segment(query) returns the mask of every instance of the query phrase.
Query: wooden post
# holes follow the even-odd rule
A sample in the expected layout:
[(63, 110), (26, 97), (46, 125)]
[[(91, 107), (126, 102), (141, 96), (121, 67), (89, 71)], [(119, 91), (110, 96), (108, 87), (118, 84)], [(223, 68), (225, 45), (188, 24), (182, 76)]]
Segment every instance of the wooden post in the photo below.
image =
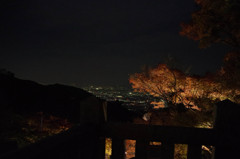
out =
[(104, 121), (107, 122), (108, 118), (107, 117), (107, 109), (108, 105), (107, 107), (107, 101), (104, 101), (102, 104), (104, 117)]
[(160, 158), (167, 159), (174, 159), (174, 144), (172, 143), (167, 143), (163, 142), (162, 145), (162, 157)]
[(202, 153), (201, 155), (202, 151), (202, 145), (198, 144), (188, 144), (187, 159), (202, 159)]
[(153, 159), (159, 158), (157, 159), (161, 158), (162, 152), (162, 145), (149, 145), (148, 148), (148, 155), (147, 153), (148, 158), (155, 158)]
[(96, 154), (97, 152), (96, 159), (105, 159), (105, 147), (106, 141), (105, 137), (99, 137), (98, 142), (99, 143), (96, 143), (97, 150)]
[(217, 138), (215, 150), (215, 159), (223, 158), (232, 159), (236, 159), (236, 156), (239, 156), (240, 148), (239, 144), (240, 142), (240, 132), (239, 128), (240, 124), (240, 105), (233, 103), (229, 100), (225, 100), (217, 104), (216, 112), (216, 116), (214, 128), (216, 130), (217, 134), (216, 136)]
[(112, 138), (112, 159), (124, 159), (125, 157), (125, 144), (124, 139), (114, 138)]
[(80, 121), (79, 119), (80, 124), (88, 124), (90, 123), (99, 124), (104, 122), (103, 104), (103, 102), (99, 99), (93, 96), (92, 96), (88, 98), (82, 101), (81, 100), (80, 107), (80, 116), (79, 114)]
[[(80, 108), (79, 123), (83, 125), (92, 125), (97, 128), (96, 129), (94, 135), (96, 136), (89, 137), (89, 143), (85, 143), (90, 147), (88, 147), (90, 150), (82, 152), (80, 154), (82, 158), (97, 159), (104, 159), (105, 157), (105, 138), (100, 136), (100, 130), (99, 132), (100, 126), (100, 124), (104, 123), (104, 113), (103, 109), (107, 106), (103, 107), (103, 101), (93, 96), (92, 96), (80, 102)], [(82, 156), (86, 155), (85, 156), (85, 157)]]
[(147, 150), (149, 145), (149, 141), (145, 139), (141, 139), (136, 140), (136, 142), (135, 155), (136, 159), (147, 159)]

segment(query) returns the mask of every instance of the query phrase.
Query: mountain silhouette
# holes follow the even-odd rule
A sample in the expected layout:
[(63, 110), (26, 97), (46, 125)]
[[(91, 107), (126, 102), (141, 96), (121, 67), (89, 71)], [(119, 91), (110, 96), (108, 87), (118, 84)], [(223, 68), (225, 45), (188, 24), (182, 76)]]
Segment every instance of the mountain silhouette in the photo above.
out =
[(42, 112), (61, 117), (66, 118), (73, 122), (77, 121), (80, 109), (80, 102), (86, 99), (95, 96), (79, 88), (64, 85), (60, 84), (46, 85), (42, 85), (32, 81), (19, 79), (12, 75), (0, 73), (0, 108), (3, 110), (9, 109), (18, 113), (27, 114), (33, 112)]

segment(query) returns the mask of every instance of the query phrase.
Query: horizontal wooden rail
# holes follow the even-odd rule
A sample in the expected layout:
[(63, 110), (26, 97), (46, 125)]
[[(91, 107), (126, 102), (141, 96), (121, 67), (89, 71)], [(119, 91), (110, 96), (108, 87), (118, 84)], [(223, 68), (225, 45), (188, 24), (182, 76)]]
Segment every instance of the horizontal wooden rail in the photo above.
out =
[(142, 139), (146, 139), (152, 141), (162, 141), (173, 142), (176, 144), (190, 144), (215, 145), (216, 141), (216, 133), (214, 129), (195, 128), (183, 127), (160, 126), (154, 125), (129, 124), (116, 123), (106, 123), (102, 125), (101, 131), (101, 135), (107, 137), (115, 137), (125, 139), (131, 139), (135, 140)]
[[(214, 129), (191, 128), (185, 127), (172, 127), (168, 126), (146, 125), (134, 124), (112, 123), (106, 123), (102, 125), (101, 130), (101, 136), (112, 138), (113, 145), (113, 154), (112, 159), (124, 159), (123, 153), (124, 145), (120, 143), (127, 139), (136, 140), (136, 152), (135, 154), (137, 159), (147, 159), (148, 157), (147, 153), (150, 141), (159, 141), (162, 143), (161, 148), (162, 154), (161, 152), (161, 157), (165, 159), (174, 159), (174, 144), (188, 144), (188, 159), (201, 159), (201, 151), (202, 145), (216, 145), (216, 133)], [(119, 149), (115, 151), (114, 149)]]
[[(0, 156), (0, 159), (11, 159), (24, 158), (29, 159), (56, 158), (62, 159), (66, 158), (71, 159), (104, 159), (105, 147), (105, 138), (112, 138), (112, 159), (125, 159), (125, 149), (124, 140), (130, 139), (132, 140), (136, 140), (136, 149), (135, 155), (137, 159), (147, 159), (153, 147), (150, 146), (150, 141), (159, 141), (162, 143), (159, 147), (159, 155), (165, 159), (174, 159), (174, 144), (188, 144), (188, 159), (201, 159), (201, 151), (202, 145), (210, 145), (214, 146), (219, 145), (223, 138), (216, 129), (191, 128), (187, 127), (174, 127), (168, 126), (146, 125), (137, 124), (115, 123), (103, 123), (101, 124), (90, 124), (80, 125), (65, 132), (45, 139), (39, 142), (21, 149)], [(227, 144), (230, 145), (236, 141), (228, 141)]]
[[(216, 116), (214, 129), (193, 128), (185, 127), (177, 127), (165, 126), (116, 123), (103, 123), (95, 121), (98, 117), (95, 112), (89, 114), (85, 113), (84, 119), (82, 124), (63, 133), (44, 139), (37, 143), (33, 144), (21, 149), (3, 154), (0, 155), (0, 159), (16, 159), (20, 158), (31, 159), (53, 158), (64, 159), (104, 159), (105, 149), (105, 137), (112, 138), (112, 159), (124, 159), (125, 153), (124, 140), (129, 139), (136, 140), (136, 150), (135, 155), (137, 159), (145, 159), (149, 158), (149, 152), (154, 148), (149, 145), (149, 141), (160, 141), (161, 145), (158, 147), (153, 147), (160, 151), (159, 152), (160, 158), (167, 159), (173, 159), (174, 155), (174, 144), (188, 144), (188, 150), (187, 159), (201, 159), (202, 145), (210, 145), (215, 146), (215, 150), (214, 155), (215, 159), (225, 158), (230, 159), (236, 159), (235, 156), (239, 156), (240, 148), (239, 144), (240, 142), (240, 132), (239, 128), (240, 122), (239, 118), (240, 110), (240, 105), (228, 101), (224, 101), (217, 104)], [(94, 120), (88, 120), (95, 116)]]

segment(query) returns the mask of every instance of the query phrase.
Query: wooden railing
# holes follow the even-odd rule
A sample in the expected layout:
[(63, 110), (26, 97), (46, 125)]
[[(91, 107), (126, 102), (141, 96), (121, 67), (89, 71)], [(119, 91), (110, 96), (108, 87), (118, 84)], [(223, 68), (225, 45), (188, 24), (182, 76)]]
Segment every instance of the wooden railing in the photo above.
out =
[(240, 106), (226, 102), (219, 105), (218, 106), (215, 129), (190, 128), (182, 127), (169, 127), (149, 125), (144, 125), (117, 123), (88, 123), (82, 124), (63, 133), (45, 139), (39, 142), (19, 150), (10, 152), (0, 155), (0, 159), (17, 159), (21, 158), (28, 159), (51, 159), (55, 158), (60, 159), (105, 159), (105, 138), (112, 138), (112, 159), (124, 159), (125, 155), (125, 149), (124, 140), (129, 139), (136, 140), (136, 148), (135, 157), (138, 159), (145, 159), (150, 158), (149, 153), (149, 141), (157, 141), (161, 142), (159, 149), (160, 152), (157, 158), (164, 159), (174, 159), (174, 144), (187, 144), (188, 146), (187, 159), (201, 159), (202, 145), (210, 145), (215, 147), (214, 158), (217, 159), (239, 159), (240, 145), (239, 147), (240, 139), (240, 132), (239, 128), (240, 122)]
[(149, 158), (148, 153), (150, 141), (156, 141), (161, 142), (161, 146), (159, 147), (159, 151), (161, 151), (159, 158), (168, 159), (174, 159), (174, 144), (188, 144), (188, 151), (187, 155), (188, 159), (202, 159), (202, 145), (216, 146), (216, 131), (213, 129), (191, 128), (181, 127), (168, 127), (149, 125), (124, 124), (111, 123), (107, 123), (102, 125), (102, 129), (101, 136), (107, 137), (112, 139), (112, 159), (124, 159), (125, 149), (124, 140), (128, 139), (132, 140), (136, 140), (135, 155), (137, 159), (144, 159)]
[(45, 139), (40, 142), (16, 151), (7, 153), (7, 154), (0, 156), (1, 159), (16, 159), (20, 158), (31, 159), (46, 159), (50, 158), (67, 159), (105, 159), (105, 138), (112, 138), (112, 159), (125, 159), (125, 147), (124, 140), (129, 139), (136, 140), (136, 150), (135, 155), (137, 159), (145, 159), (149, 158), (148, 153), (149, 141), (159, 141), (162, 143), (159, 150), (162, 152), (159, 157), (165, 159), (173, 159), (174, 151), (174, 144), (188, 144), (188, 159), (201, 159), (201, 145), (215, 145), (216, 141), (215, 136), (216, 132), (211, 129), (185, 128), (183, 127), (168, 127), (148, 125), (127, 124), (119, 123), (106, 123), (99, 125), (93, 124), (81, 125), (61, 134), (51, 137)]
[[(81, 125), (61, 134), (51, 137), (46, 138), (40, 142), (16, 151), (7, 153), (1, 156), (0, 159), (17, 159), (21, 158), (30, 159), (50, 159), (54, 158), (63, 159), (105, 159), (105, 138), (112, 138), (112, 154), (111, 159), (125, 159), (125, 147), (124, 140), (130, 139), (132, 140), (136, 140), (136, 148), (135, 157), (138, 159), (144, 159), (151, 158), (149, 153), (149, 141), (157, 141), (162, 143), (159, 149), (160, 152), (158, 158), (163, 159), (174, 159), (174, 144), (187, 144), (188, 148), (187, 159), (202, 159), (202, 145), (214, 146), (218, 148), (224, 140), (219, 134), (216, 129), (189, 128), (183, 127), (168, 127), (149, 125), (126, 124), (120, 123), (105, 123), (100, 125), (93, 124)], [(228, 145), (236, 145), (233, 140), (228, 141)], [(219, 155), (221, 157), (215, 157), (215, 159), (219, 159), (223, 158)]]

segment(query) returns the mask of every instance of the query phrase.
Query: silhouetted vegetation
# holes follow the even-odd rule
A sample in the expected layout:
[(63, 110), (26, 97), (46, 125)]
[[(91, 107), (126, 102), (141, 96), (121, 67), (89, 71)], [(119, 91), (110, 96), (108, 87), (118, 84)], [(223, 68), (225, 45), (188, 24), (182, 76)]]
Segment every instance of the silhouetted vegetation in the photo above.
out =
[(47, 136), (53, 135), (70, 128), (72, 124), (79, 122), (80, 106), (80, 102), (85, 99), (93, 95), (79, 88), (72, 87), (58, 84), (50, 85), (42, 85), (32, 81), (26, 80), (22, 80), (15, 77), (14, 78), (14, 74), (4, 69), (1, 69), (0, 74), (0, 122), (0, 130), (1, 128), (0, 137), (0, 146), (5, 148), (9, 150), (24, 146), (28, 144), (33, 143)]
[[(82, 101), (94, 98), (102, 103), (103, 100), (96, 98), (91, 94), (79, 88), (59, 84), (49, 85), (42, 85), (32, 81), (15, 78), (13, 73), (12, 73), (4, 69), (0, 73), (0, 115), (0, 130), (1, 128), (0, 137), (0, 146), (6, 147), (2, 153), (10, 150), (25, 146), (29, 144), (34, 143), (48, 136), (54, 135), (66, 130), (76, 124), (79, 124), (80, 120), (80, 114)], [(107, 111), (108, 121), (117, 122), (132, 122), (137, 115), (123, 107), (121, 102), (109, 102)]]

